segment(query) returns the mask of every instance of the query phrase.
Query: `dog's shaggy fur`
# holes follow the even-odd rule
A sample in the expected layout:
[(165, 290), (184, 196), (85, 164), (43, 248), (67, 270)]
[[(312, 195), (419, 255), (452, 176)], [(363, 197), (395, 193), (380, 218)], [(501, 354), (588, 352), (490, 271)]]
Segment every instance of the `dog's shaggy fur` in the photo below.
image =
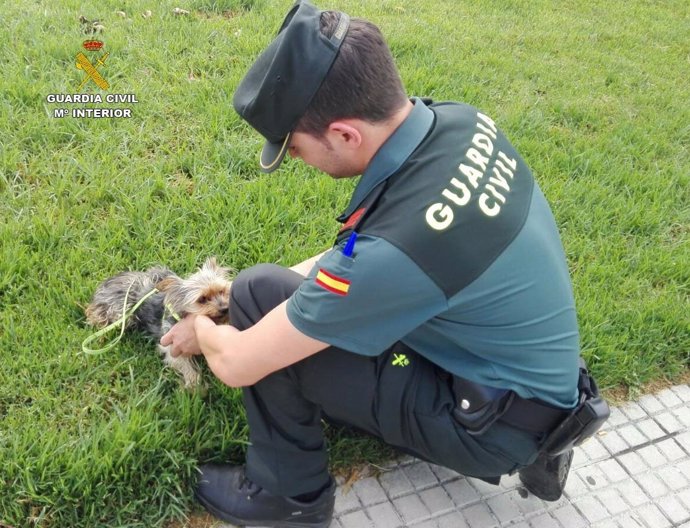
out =
[[(209, 258), (197, 272), (185, 279), (180, 278), (172, 271), (164, 267), (154, 267), (144, 272), (135, 271), (123, 272), (103, 281), (97, 288), (91, 301), (86, 310), (86, 316), (89, 323), (96, 327), (104, 327), (118, 320), (123, 314), (123, 309), (128, 310), (154, 288), (159, 291), (147, 298), (126, 323), (128, 327), (142, 332), (158, 341), (177, 321), (173, 314), (177, 314), (181, 318), (188, 314), (204, 314), (219, 324), (230, 323), (228, 314), (230, 283), (228, 276), (228, 269), (219, 266), (214, 258)], [(164, 363), (182, 376), (186, 387), (193, 387), (199, 384), (200, 378), (198, 367), (191, 358), (171, 355), (169, 346), (165, 347), (158, 344), (158, 349), (163, 356)]]

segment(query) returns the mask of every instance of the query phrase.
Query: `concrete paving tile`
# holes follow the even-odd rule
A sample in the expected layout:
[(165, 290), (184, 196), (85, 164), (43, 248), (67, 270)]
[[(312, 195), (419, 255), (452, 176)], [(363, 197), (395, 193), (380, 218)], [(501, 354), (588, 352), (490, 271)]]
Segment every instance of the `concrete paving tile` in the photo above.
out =
[(603, 488), (609, 485), (609, 483), (603, 472), (595, 465), (590, 465), (579, 469), (575, 472), (589, 490), (594, 490)]
[(688, 479), (690, 480), (690, 458), (687, 458), (687, 459), (680, 461), (674, 463), (674, 467), (675, 467), (680, 470), (683, 475)]
[(456, 506), (461, 508), (465, 506), (476, 502), (480, 500), (480, 496), (475, 489), (471, 486), (467, 480), (463, 478), (456, 481), (452, 481), (445, 484), (443, 486), (446, 491), (456, 505)]
[(637, 420), (645, 418), (647, 415), (644, 408), (637, 402), (629, 402), (624, 404), (620, 407), (621, 411), (631, 420)]
[(675, 407), (682, 404), (683, 402), (677, 394), (673, 390), (669, 388), (661, 391), (655, 395), (658, 400), (667, 408)]
[(550, 513), (552, 514), (564, 528), (584, 528), (588, 526), (588, 522), (575, 508), (572, 504), (569, 504)]
[(560, 525), (557, 520), (553, 518), (550, 514), (544, 513), (534, 518), (529, 521), (529, 526), (532, 528), (560, 528)]
[(632, 447), (636, 447), (642, 444), (647, 442), (646, 436), (634, 425), (630, 424), (621, 428), (617, 431), (623, 439), (628, 445)]
[(623, 413), (619, 407), (614, 407), (610, 409), (610, 414), (609, 418), (606, 422), (602, 428), (604, 430), (613, 429), (629, 421), (629, 418)]
[(594, 436), (586, 441), (578, 448), (576, 448), (576, 452), (580, 450), (586, 454), (587, 458), (591, 461), (595, 461), (600, 459), (604, 459), (609, 457), (609, 453), (603, 445), (596, 436)]
[(671, 411), (675, 417), (680, 421), (685, 431), (688, 427), (690, 427), (690, 408), (686, 407), (680, 407)]
[(652, 417), (636, 423), (639, 430), (650, 440), (655, 440), (664, 436), (666, 432), (662, 430)]
[(661, 480), (673, 491), (678, 491), (688, 486), (689, 482), (690, 482), (682, 472), (678, 466), (670, 465), (659, 469), (655, 472)]
[(606, 435), (601, 436), (599, 439), (609, 452), (614, 455), (629, 448), (630, 447), (616, 431), (608, 431)]
[(568, 498), (572, 499), (582, 495), (588, 493), (589, 489), (587, 485), (580, 477), (576, 472), (572, 472), (568, 475), (564, 491), (564, 492)]
[(513, 497), (513, 499), (524, 516), (527, 517), (543, 511), (547, 509), (548, 504), (530, 493), (526, 498), (519, 494)]
[(672, 526), (671, 522), (663, 514), (655, 504), (651, 504), (641, 507), (637, 512), (647, 524), (649, 526), (655, 528), (666, 528)]
[(690, 431), (686, 431), (679, 434), (675, 437), (675, 441), (676, 441), (678, 445), (684, 449), (686, 453), (690, 454)]
[(671, 388), (671, 389), (684, 403), (690, 402), (690, 385), (685, 384), (683, 385), (678, 385)]
[(619, 528), (617, 523), (613, 520), (611, 519), (607, 519), (600, 522), (595, 523), (592, 527), (593, 528)]
[(485, 497), (494, 495), (503, 492), (500, 486), (494, 485), (484, 481), (480, 479), (473, 478), (469, 478), (468, 480), (472, 486), (476, 489), (481, 496)]
[(514, 490), (517, 486), (521, 486), (521, 482), (520, 482), (518, 473), (511, 475), (504, 475), (501, 480), (500, 487), (504, 490)]
[[(651, 415), (659, 412), (664, 410), (665, 408), (661, 402), (653, 395), (646, 395), (641, 397), (638, 401), (639, 406)], [(623, 405), (623, 409), (627, 406)]]
[(676, 493), (675, 496), (678, 500), (680, 500), (687, 510), (688, 509), (690, 512), (690, 489), (685, 489)]
[(438, 484), (438, 479), (427, 462), (418, 462), (420, 463), (411, 464), (402, 468), (415, 489), (419, 490), (425, 488)]
[(397, 469), (395, 470), (383, 473), (378, 477), (379, 482), (390, 498), (393, 498), (414, 492), (414, 487), (406, 475), (403, 470)]
[(463, 514), (470, 528), (491, 528), (497, 526), (498, 524), (496, 520), (492, 515), (487, 505), (483, 503), (480, 503), (463, 509)]
[(574, 505), (587, 520), (590, 525), (610, 517), (609, 513), (599, 501), (592, 495), (580, 498), (573, 502)]
[(656, 504), (659, 508), (674, 525), (678, 525), (690, 519), (690, 513), (676, 497), (669, 495), (658, 500)]
[(337, 487), (335, 495), (336, 499), (335, 504), (335, 512), (338, 513), (361, 509), (361, 504), (360, 504), (356, 494), (351, 490), (344, 491), (342, 487)]
[(431, 517), (431, 513), (417, 494), (413, 494), (411, 495), (404, 496), (393, 500), (393, 506), (400, 516), (406, 525), (409, 525)]
[(611, 487), (603, 490), (600, 490), (593, 494), (612, 516), (618, 515), (628, 510), (630, 507), (623, 499), (617, 489)]
[(657, 498), (666, 495), (668, 489), (664, 483), (653, 473), (646, 473), (633, 477), (650, 499), (651, 498)]
[(465, 518), (460, 511), (455, 511), (448, 514), (442, 516), (436, 519), (439, 528), (469, 528), (467, 522)]
[(511, 523), (523, 517), (522, 513), (515, 502), (509, 494), (502, 494), (489, 498), (486, 502), (492, 512), (501, 524)]
[(618, 482), (629, 477), (628, 473), (627, 473), (623, 467), (617, 460), (612, 458), (599, 462), (597, 465), (600, 470), (606, 477), (608, 481), (613, 483)]
[(400, 516), (391, 503), (388, 502), (376, 505), (370, 507), (366, 509), (369, 519), (370, 517), (376, 528), (396, 528), (404, 525)]
[(680, 431), (683, 429), (683, 425), (681, 423), (669, 410), (665, 412), (661, 413), (654, 416), (654, 420), (659, 424), (662, 429), (668, 433), (675, 433)]
[(355, 511), (346, 514), (338, 518), (343, 528), (385, 528), (382, 526), (380, 527), (376, 525), (365, 515), (364, 511)]
[(669, 438), (656, 444), (659, 450), (662, 452), (669, 462), (675, 462), (687, 457), (687, 455), (676, 440), (678, 438)]
[(438, 524), (436, 520), (434, 519), (430, 519), (414, 525), (414, 528), (438, 528)]
[(584, 450), (578, 448), (574, 450), (574, 454), (573, 459), (571, 465), (571, 469), (576, 469), (583, 466), (587, 465), (591, 462), (590, 458)]
[(656, 445), (652, 444), (635, 451), (642, 459), (646, 465), (650, 468), (657, 468), (661, 466), (666, 465), (668, 462), (666, 458), (657, 447)]
[(649, 468), (644, 459), (636, 452), (630, 452), (623, 455), (620, 455), (617, 459), (620, 464), (624, 467), (626, 471), (632, 475), (638, 474), (647, 471)]
[(615, 519), (618, 524), (620, 528), (650, 528), (636, 511), (632, 511), (624, 514), (620, 516)]
[(355, 482), (352, 486), (351, 491), (355, 493), (364, 507), (368, 506), (389, 500), (383, 488), (377, 479), (373, 477), (369, 477)]
[(425, 490), (419, 493), (421, 499), (433, 516), (436, 516), (443, 512), (449, 511), (455, 508), (455, 505), (446, 491), (443, 487), (436, 487)]
[(458, 473), (450, 469), (438, 465), (430, 464), (432, 470), (440, 482), (445, 482), (456, 479), (460, 476)]
[(616, 484), (615, 488), (621, 495), (625, 499), (627, 503), (634, 507), (640, 506), (645, 503), (649, 502), (649, 498), (642, 489), (634, 480), (630, 479)]

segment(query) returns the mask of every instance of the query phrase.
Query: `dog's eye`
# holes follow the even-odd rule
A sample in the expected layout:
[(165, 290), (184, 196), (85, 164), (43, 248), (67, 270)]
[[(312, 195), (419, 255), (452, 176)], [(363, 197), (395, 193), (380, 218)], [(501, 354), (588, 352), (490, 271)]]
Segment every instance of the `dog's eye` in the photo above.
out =
[(205, 296), (201, 296), (198, 301), (201, 304), (206, 304), (208, 302), (208, 298), (204, 295)]

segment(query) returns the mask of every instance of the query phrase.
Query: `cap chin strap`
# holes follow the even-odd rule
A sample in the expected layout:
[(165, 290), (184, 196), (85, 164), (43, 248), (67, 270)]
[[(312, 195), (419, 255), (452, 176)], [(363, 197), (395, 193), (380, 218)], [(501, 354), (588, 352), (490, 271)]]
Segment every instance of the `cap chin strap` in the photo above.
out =
[(279, 165), (283, 158), (287, 150), (290, 138), (292, 133), (288, 133), (275, 157), (269, 164), (264, 164), (262, 157), (264, 151), (260, 152), (259, 162), (261, 169), (265, 171), (270, 172)]

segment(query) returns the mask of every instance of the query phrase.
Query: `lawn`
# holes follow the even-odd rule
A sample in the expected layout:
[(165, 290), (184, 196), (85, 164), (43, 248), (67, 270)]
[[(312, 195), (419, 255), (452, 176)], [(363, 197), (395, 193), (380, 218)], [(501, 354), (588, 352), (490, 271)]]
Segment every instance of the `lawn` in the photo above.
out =
[[(150, 341), (130, 335), (105, 355), (82, 355), (81, 343), (91, 332), (82, 312), (98, 282), (111, 274), (163, 263), (184, 276), (212, 255), (237, 271), (261, 261), (292, 265), (329, 247), (339, 226), (334, 219), (347, 203), (354, 181), (334, 181), (292, 160), (270, 177), (256, 170), (261, 138), (239, 119), (231, 105), (233, 91), (256, 55), (269, 41), (292, 2), (285, 0), (78, 1), (44, 2), (26, 0), (3, 4), (0, 40), (0, 165), (0, 526), (73, 527), (161, 527), (194, 511), (191, 489), (197, 464), (213, 460), (242, 461), (247, 432), (238, 392), (219, 383), (206, 371), (206, 390), (184, 391), (174, 373), (163, 369)], [(516, 144), (549, 199), (561, 231), (575, 288), (583, 351), (604, 390), (637, 394), (647, 382), (678, 379), (687, 373), (690, 351), (690, 84), (690, 11), (685, 0), (651, 1), (440, 0), (436, 2), (337, 0), (319, 6), (340, 9), (376, 22), (388, 38), (409, 94), (471, 103), (490, 115)], [(380, 461), (393, 454), (377, 443), (331, 431), (333, 467)], [(75, 94), (86, 73), (74, 66), (79, 51), (90, 59), (110, 86), (104, 91), (88, 80), (81, 93), (102, 95), (103, 103), (54, 103), (50, 94)], [(130, 118), (71, 117), (72, 109), (107, 107), (131, 110)], [(81, 42), (94, 36), (106, 44), (100, 52), (85, 51)], [(134, 94), (137, 102), (105, 103), (106, 94)], [(103, 27), (101, 34), (85, 35), (95, 18)], [(176, 6), (190, 13), (174, 15)]]

